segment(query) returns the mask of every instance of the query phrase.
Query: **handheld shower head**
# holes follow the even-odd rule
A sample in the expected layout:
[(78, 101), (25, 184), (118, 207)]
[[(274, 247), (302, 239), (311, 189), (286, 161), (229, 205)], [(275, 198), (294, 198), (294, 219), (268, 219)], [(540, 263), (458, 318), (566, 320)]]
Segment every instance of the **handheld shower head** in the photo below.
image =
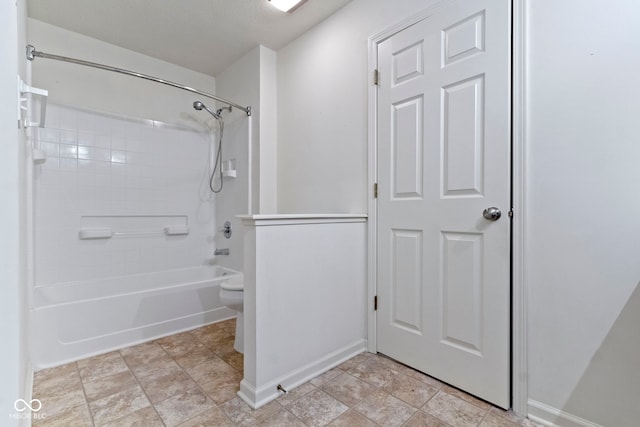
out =
[[(210, 109), (200, 101), (195, 101), (193, 104), (193, 108), (198, 111), (205, 110), (215, 118), (218, 123), (219, 132), (218, 133), (218, 147), (215, 156), (215, 160), (212, 166), (213, 170), (209, 178), (209, 187), (213, 193), (218, 193), (222, 190), (224, 182), (222, 168), (222, 143), (224, 128), (224, 121), (221, 115), (223, 109), (228, 109), (231, 113), (231, 107), (220, 108), (216, 113)], [(214, 188), (214, 180), (217, 170), (219, 173), (220, 184), (219, 188)], [(213, 151), (209, 152), (213, 154)]]
[(217, 119), (221, 119), (221, 115), (218, 113), (214, 112), (211, 110), (205, 105), (200, 101), (195, 101), (193, 104), (193, 108), (196, 110), (200, 111), (204, 109), (205, 110), (209, 113), (215, 118)]

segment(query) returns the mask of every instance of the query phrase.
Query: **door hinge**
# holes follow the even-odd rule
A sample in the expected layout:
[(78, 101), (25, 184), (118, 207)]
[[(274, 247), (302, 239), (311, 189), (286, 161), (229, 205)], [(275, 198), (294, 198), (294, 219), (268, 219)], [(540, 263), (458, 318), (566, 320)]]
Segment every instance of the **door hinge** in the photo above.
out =
[(374, 183), (373, 188), (373, 196), (374, 198), (378, 198), (378, 183)]
[(375, 85), (379, 85), (380, 78), (380, 74), (378, 69), (375, 69), (373, 73), (373, 84)]
[(378, 299), (377, 295), (375, 296), (374, 297), (374, 311), (377, 311), (378, 305)]

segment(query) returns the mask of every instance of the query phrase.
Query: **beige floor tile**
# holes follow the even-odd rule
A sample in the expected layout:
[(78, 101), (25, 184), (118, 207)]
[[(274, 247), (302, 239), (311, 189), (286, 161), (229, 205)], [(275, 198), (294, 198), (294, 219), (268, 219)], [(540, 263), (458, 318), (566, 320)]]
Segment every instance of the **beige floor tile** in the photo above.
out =
[(377, 387), (381, 386), (392, 379), (396, 375), (400, 373), (400, 369), (392, 367), (386, 359), (380, 357), (374, 356), (355, 366), (346, 371), (353, 376), (369, 383)]
[(186, 368), (186, 372), (197, 382), (200, 384), (204, 384), (215, 380), (219, 375), (229, 375), (238, 371), (234, 369), (229, 365), (218, 357), (214, 357), (207, 360), (197, 366)]
[(520, 426), (525, 427), (538, 427), (538, 424), (534, 423), (528, 419), (519, 416), (515, 414), (512, 410), (506, 411), (499, 408), (494, 407), (491, 409), (491, 413), (506, 419)]
[(228, 353), (220, 356), (222, 360), (238, 371), (243, 373), (244, 369), (244, 355), (235, 351)]
[(115, 374), (89, 381), (84, 382), (84, 390), (88, 401), (94, 401), (130, 388), (134, 388), (137, 386), (137, 382), (131, 372), (128, 369), (127, 371), (121, 372)]
[(136, 364), (131, 366), (131, 370), (139, 381), (149, 381), (173, 373), (177, 373), (182, 371), (182, 368), (169, 356), (165, 354), (149, 360), (144, 364)]
[(330, 380), (340, 375), (345, 371), (337, 368), (332, 368), (334, 369), (329, 370), (318, 376), (317, 376), (309, 381), (312, 384), (317, 387), (321, 386)]
[(477, 426), (485, 415), (486, 411), (459, 398), (440, 391), (437, 395), (427, 402), (423, 409), (424, 411), (449, 424), (454, 427), (462, 427)]
[(403, 374), (399, 374), (383, 386), (382, 390), (395, 397), (400, 399), (416, 408), (420, 408), (431, 398), (438, 392), (438, 390), (416, 379), (407, 376)]
[(32, 426), (36, 427), (43, 426), (49, 427), (90, 426), (94, 425), (87, 405), (83, 404), (63, 411), (55, 415), (32, 419)]
[(104, 426), (106, 427), (164, 427), (164, 424), (153, 407), (148, 407), (133, 412), (123, 417), (109, 423)]
[(331, 422), (328, 426), (331, 427), (377, 427), (377, 424), (355, 411), (350, 409)]
[(130, 368), (147, 365), (150, 361), (167, 356), (167, 354), (157, 342), (148, 342), (119, 350)]
[(209, 382), (200, 384), (200, 386), (207, 395), (218, 405), (228, 401), (236, 397), (242, 379), (242, 375), (236, 371), (234, 372), (230, 372), (220, 373), (216, 378)]
[(406, 403), (380, 390), (378, 390), (363, 401), (354, 407), (354, 409), (380, 425), (392, 427), (399, 426), (411, 418), (411, 417), (417, 410)]
[(374, 356), (376, 355), (365, 351), (344, 362), (340, 365), (338, 367), (343, 370), (347, 371)]
[(259, 424), (262, 427), (306, 427), (306, 425), (299, 419), (284, 408), (280, 408), (277, 412), (272, 415), (267, 416), (260, 419)]
[(34, 398), (46, 397), (75, 390), (81, 390), (82, 386), (79, 374), (75, 363), (74, 363), (55, 368), (48, 369), (43, 371), (36, 372), (34, 376), (34, 383), (33, 390)]
[(130, 414), (136, 411), (150, 406), (150, 403), (139, 386), (128, 389), (89, 403), (89, 407), (91, 411), (96, 426), (102, 426), (112, 422)]
[(480, 422), (480, 427), (521, 427), (521, 424), (519, 423), (500, 416), (490, 411), (485, 417), (481, 423)]
[(322, 385), (322, 390), (343, 403), (348, 406), (354, 406), (361, 401), (377, 390), (376, 387), (352, 376), (347, 373), (343, 373)]
[(440, 389), (444, 384), (439, 381), (412, 368), (408, 366), (398, 362), (384, 355), (379, 354), (375, 356), (381, 364), (385, 365), (395, 372), (408, 376), (412, 378), (417, 379), (430, 385), (435, 388)]
[(77, 372), (77, 366), (75, 362), (70, 363), (56, 367), (44, 369), (34, 373), (34, 386), (36, 386), (41, 382), (62, 377), (63, 377), (73, 372)]
[(282, 394), (277, 400), (282, 406), (286, 406), (290, 404), (301, 397), (315, 390), (317, 388), (312, 384), (307, 382), (291, 390), (289, 390), (287, 394)]
[(236, 325), (236, 320), (237, 319), (233, 318), (220, 322), (216, 323), (216, 324), (219, 328), (231, 333), (231, 334), (235, 335)]
[(413, 369), (409, 368), (408, 370), (402, 372), (403, 374), (420, 381), (438, 390), (442, 388), (445, 384), (438, 380), (423, 373)]
[(81, 360), (77, 362), (79, 372), (83, 382), (92, 381), (104, 377), (127, 371), (128, 368), (124, 360), (118, 351), (114, 351), (109, 353)]
[(219, 346), (233, 339), (233, 334), (224, 330), (219, 328), (206, 327), (193, 331), (192, 333), (201, 343), (210, 348), (214, 348)]
[(198, 389), (198, 385), (183, 371), (169, 371), (166, 375), (143, 378), (139, 380), (140, 384), (150, 400), (154, 404), (176, 395), (187, 392), (192, 392)]
[(235, 427), (235, 425), (224, 413), (221, 409), (216, 407), (206, 411), (178, 425), (178, 427)]
[(215, 408), (215, 405), (199, 388), (176, 395), (156, 404), (155, 407), (164, 422), (168, 427), (172, 427), (190, 419), (197, 415)]
[(379, 362), (397, 370), (412, 369), (405, 365), (383, 354), (378, 354), (374, 355), (374, 356)]
[(222, 357), (235, 353), (236, 351), (234, 347), (234, 338), (230, 337), (229, 341), (224, 341), (215, 347), (209, 349), (214, 352), (217, 356)]
[(202, 344), (198, 342), (198, 345), (190, 352), (180, 356), (176, 356), (175, 360), (178, 364), (184, 368), (191, 368), (202, 363), (207, 360), (213, 358), (217, 357), (213, 351)]
[(418, 411), (405, 423), (403, 427), (449, 427), (449, 425), (440, 420), (433, 416), (422, 411)]
[(325, 426), (331, 422), (349, 409), (349, 408), (320, 389), (318, 389), (304, 396), (287, 406), (287, 409), (302, 421), (309, 426)]
[(247, 404), (238, 397), (235, 398), (221, 405), (220, 407), (227, 416), (234, 423), (239, 426), (253, 426), (260, 425), (260, 421), (273, 415), (277, 412), (281, 410), (282, 406), (275, 401), (269, 403), (256, 410), (254, 410)]
[(174, 358), (182, 355), (187, 354), (193, 350), (198, 346), (199, 342), (190, 332), (186, 332), (156, 340), (155, 342), (160, 345), (165, 352)]
[(46, 394), (42, 394), (35, 389), (32, 397), (41, 400), (42, 408), (38, 413), (49, 418), (70, 410), (75, 407), (86, 405), (86, 400), (81, 386), (77, 388), (67, 388), (49, 392)]
[(484, 401), (479, 399), (471, 395), (453, 387), (445, 385), (440, 389), (444, 392), (450, 395), (457, 397), (482, 409), (487, 410), (491, 409), (494, 406)]
[(221, 321), (220, 322), (210, 324), (194, 329), (190, 332), (195, 335), (205, 335), (209, 333), (214, 333), (219, 330), (221, 329), (220, 326)]
[(404, 365), (382, 354), (375, 355), (380, 361), (381, 363), (386, 364), (393, 370), (397, 372), (410, 377), (418, 380), (427, 384), (432, 387), (437, 389), (441, 389), (445, 384), (438, 380), (417, 370), (406, 365)]

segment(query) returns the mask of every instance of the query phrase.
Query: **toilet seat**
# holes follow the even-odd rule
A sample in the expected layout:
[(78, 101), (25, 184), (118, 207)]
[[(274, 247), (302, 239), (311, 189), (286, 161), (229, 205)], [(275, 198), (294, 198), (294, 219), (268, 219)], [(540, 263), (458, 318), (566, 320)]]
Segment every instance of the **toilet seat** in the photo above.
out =
[(224, 281), (221, 284), (221, 289), (231, 291), (243, 291), (244, 289), (244, 284), (241, 276), (237, 276), (239, 277), (234, 277)]

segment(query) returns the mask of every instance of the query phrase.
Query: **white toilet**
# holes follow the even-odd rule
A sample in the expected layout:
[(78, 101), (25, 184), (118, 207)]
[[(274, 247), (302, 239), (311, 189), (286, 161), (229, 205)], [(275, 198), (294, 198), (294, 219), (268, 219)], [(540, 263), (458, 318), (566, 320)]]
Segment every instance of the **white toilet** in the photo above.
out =
[(234, 349), (240, 353), (244, 353), (244, 317), (243, 312), (244, 292), (244, 278), (241, 273), (226, 280), (221, 283), (220, 296), (221, 303), (229, 308), (237, 311), (235, 338)]

